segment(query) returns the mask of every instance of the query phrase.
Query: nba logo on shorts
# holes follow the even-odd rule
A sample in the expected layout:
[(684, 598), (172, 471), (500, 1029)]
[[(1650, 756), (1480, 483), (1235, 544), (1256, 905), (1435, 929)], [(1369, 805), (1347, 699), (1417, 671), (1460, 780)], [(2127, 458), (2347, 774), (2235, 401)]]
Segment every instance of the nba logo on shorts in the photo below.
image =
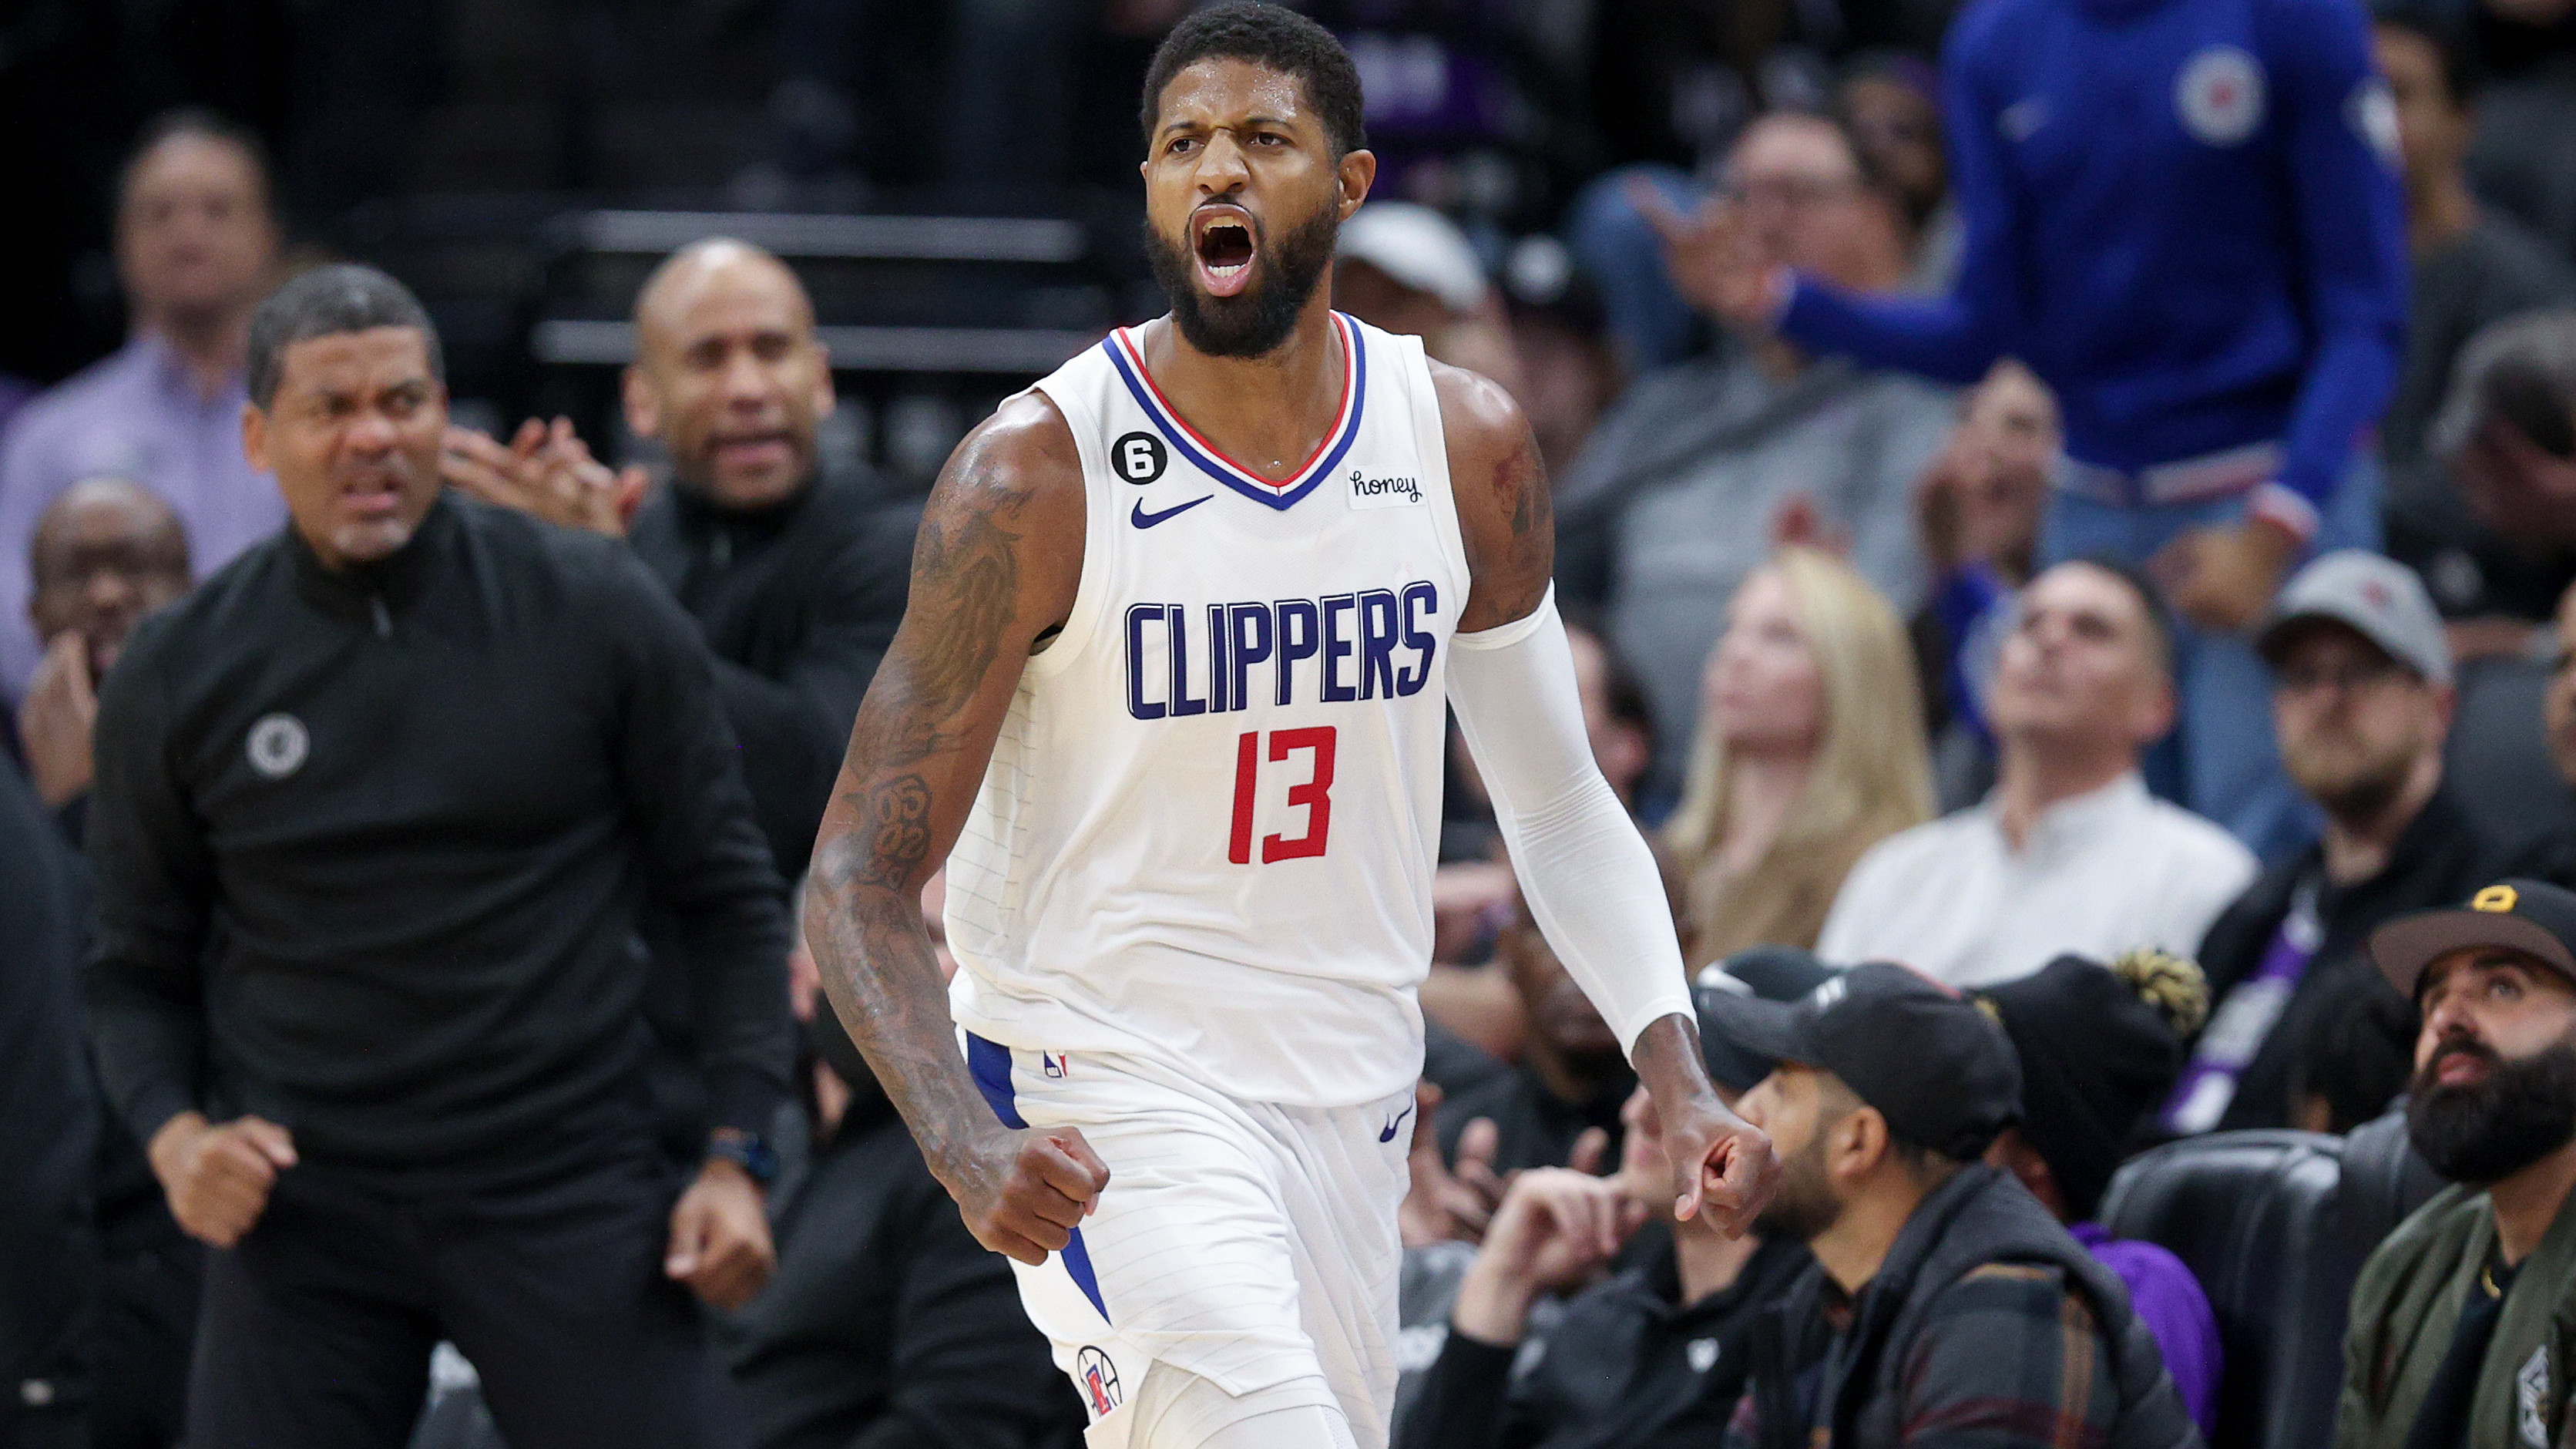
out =
[(1077, 1355), (1076, 1376), (1084, 1391), (1095, 1419), (1107, 1415), (1122, 1403), (1118, 1378), (1108, 1356), (1098, 1347), (1084, 1346)]
[(1051, 1053), (1041, 1051), (1043, 1075), (1050, 1079), (1065, 1079), (1069, 1073), (1069, 1053)]

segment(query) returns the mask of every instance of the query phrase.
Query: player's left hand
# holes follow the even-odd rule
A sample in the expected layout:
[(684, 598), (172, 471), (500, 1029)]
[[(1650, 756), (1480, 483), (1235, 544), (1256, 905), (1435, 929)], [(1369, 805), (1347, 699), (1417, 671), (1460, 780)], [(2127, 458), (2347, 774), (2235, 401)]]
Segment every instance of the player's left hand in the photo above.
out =
[(673, 1208), (665, 1274), (683, 1283), (711, 1307), (731, 1311), (745, 1306), (767, 1283), (776, 1261), (761, 1188), (738, 1164), (726, 1159), (710, 1159)]
[(2175, 611), (2196, 626), (2215, 633), (2233, 633), (2246, 627), (2270, 604), (2301, 545), (2287, 530), (2258, 518), (2236, 525), (2198, 529), (2174, 539), (2150, 560), (2149, 571), (2168, 594)]
[(1769, 1138), (1761, 1129), (1739, 1118), (1711, 1093), (1657, 1102), (1662, 1142), (1670, 1163), (1676, 1193), (1675, 1218), (1686, 1221), (1704, 1213), (1725, 1236), (1735, 1239), (1747, 1231), (1776, 1188), (1780, 1168)]

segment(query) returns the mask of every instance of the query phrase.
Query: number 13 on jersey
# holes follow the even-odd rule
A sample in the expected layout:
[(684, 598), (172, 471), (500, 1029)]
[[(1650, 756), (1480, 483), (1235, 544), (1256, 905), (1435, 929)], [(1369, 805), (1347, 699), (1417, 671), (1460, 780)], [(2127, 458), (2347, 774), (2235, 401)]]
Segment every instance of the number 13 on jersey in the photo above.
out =
[(1239, 736), (1228, 857), (1233, 864), (1250, 864), (1253, 858), (1255, 802), (1263, 763), (1297, 768), (1293, 756), (1305, 755), (1309, 767), (1303, 780), (1289, 785), (1285, 798), (1287, 806), (1306, 810), (1303, 833), (1295, 837), (1269, 833), (1260, 840), (1260, 863), (1324, 856), (1327, 848), (1336, 748), (1336, 726), (1316, 726), (1268, 732), (1266, 751), (1262, 732), (1245, 732)]

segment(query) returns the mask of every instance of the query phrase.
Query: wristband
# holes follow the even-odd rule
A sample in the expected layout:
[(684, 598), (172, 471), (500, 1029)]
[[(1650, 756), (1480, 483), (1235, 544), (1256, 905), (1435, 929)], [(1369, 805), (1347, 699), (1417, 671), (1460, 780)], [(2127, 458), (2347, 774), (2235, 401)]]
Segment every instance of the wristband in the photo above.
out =
[(776, 1153), (762, 1137), (734, 1128), (719, 1128), (709, 1135), (708, 1157), (732, 1162), (756, 1183), (768, 1187), (778, 1175), (779, 1163)]

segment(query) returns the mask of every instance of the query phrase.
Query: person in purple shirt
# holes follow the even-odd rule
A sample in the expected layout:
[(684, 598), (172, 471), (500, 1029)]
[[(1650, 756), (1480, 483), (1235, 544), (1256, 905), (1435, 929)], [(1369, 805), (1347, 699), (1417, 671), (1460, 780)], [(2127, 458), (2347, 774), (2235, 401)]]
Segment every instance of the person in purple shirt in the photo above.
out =
[(118, 477), (137, 482), (165, 500), (182, 520), (200, 567), (210, 572), (282, 526), (285, 506), (273, 480), (246, 461), (241, 442), (248, 318), (277, 278), (280, 239), (265, 160), (251, 135), (203, 112), (178, 112), (149, 126), (122, 174), (116, 220), (116, 256), (133, 329), (128, 345), (24, 406), (0, 438), (0, 693), (13, 701), (24, 693), (42, 655), (27, 617), (29, 545), (39, 519), (59, 494), (85, 477)]
[(2035, 973), (1976, 992), (1977, 1000), (2004, 1026), (2022, 1066), (2022, 1119), (1987, 1152), (1988, 1163), (2012, 1171), (2088, 1251), (2123, 1280), (2139, 1317), (2157, 1341), (2177, 1390), (2205, 1439), (2213, 1433), (2223, 1354), (2207, 1292), (2177, 1255), (2154, 1243), (2116, 1239), (2093, 1219), (2135, 1125), (2169, 1093), (2184, 1064), (2182, 1042), (2207, 1012), (2207, 988), (2195, 964), (2157, 953), (2138, 952), (2106, 966), (2078, 956), (2061, 956)]

